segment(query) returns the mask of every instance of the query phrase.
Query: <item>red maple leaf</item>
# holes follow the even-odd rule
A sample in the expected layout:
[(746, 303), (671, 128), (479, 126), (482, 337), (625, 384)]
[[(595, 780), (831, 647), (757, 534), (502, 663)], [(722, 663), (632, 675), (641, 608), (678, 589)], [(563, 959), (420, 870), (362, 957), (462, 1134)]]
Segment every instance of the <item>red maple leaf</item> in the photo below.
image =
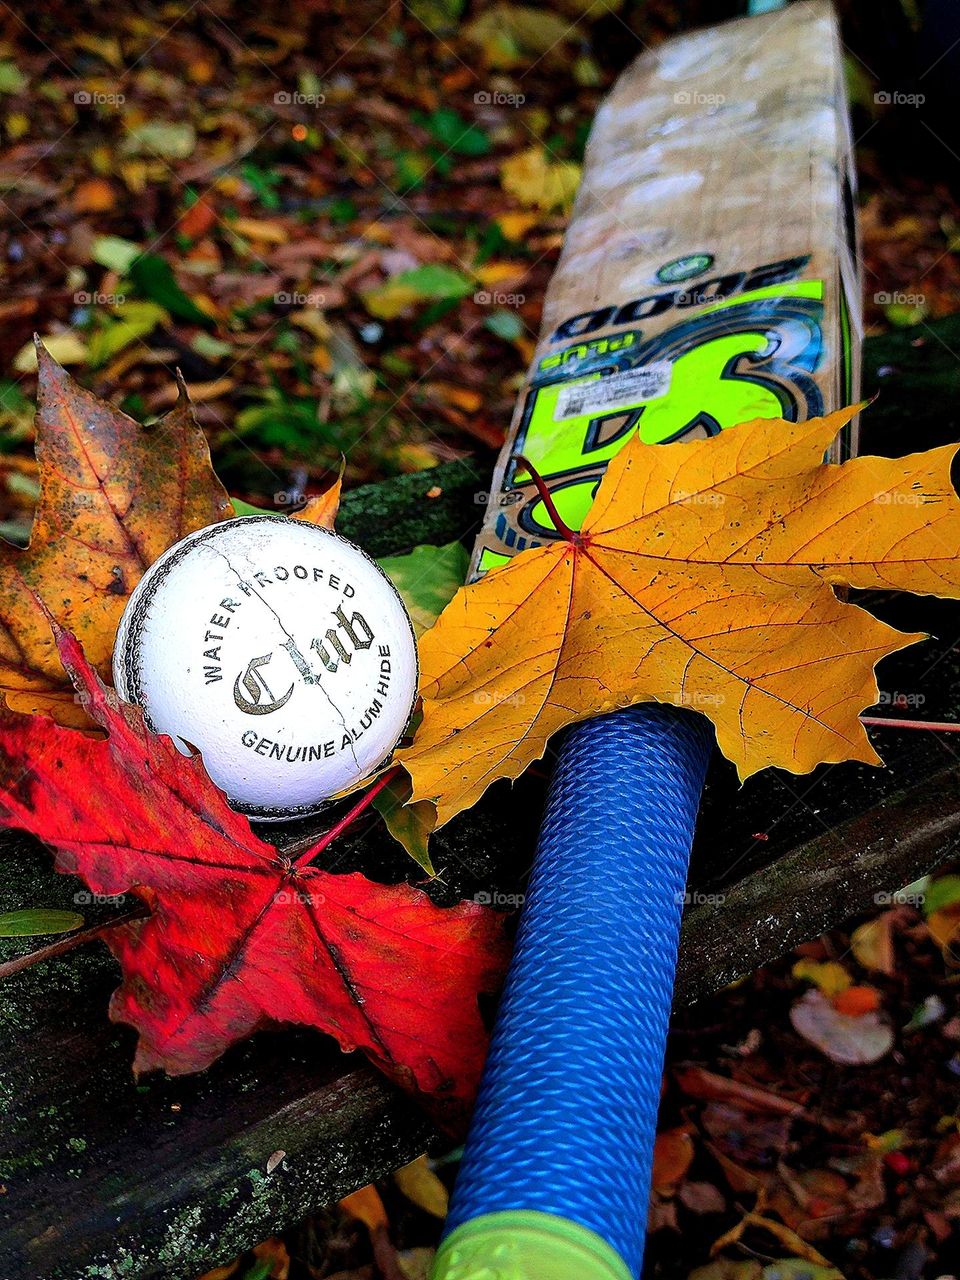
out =
[(303, 1023), (334, 1036), (346, 1052), (358, 1047), (401, 1085), (426, 1097), (435, 1113), (454, 1126), (475, 1092), (486, 1042), (477, 993), (494, 990), (507, 962), (502, 918), (470, 902), (441, 910), (415, 887), (378, 885), (359, 874), (335, 875), (308, 865), (311, 851), (291, 861), (254, 834), (247, 819), (231, 810), (197, 757), (180, 755), (170, 740), (147, 731), (138, 708), (123, 703), (99, 681), (74, 637), (59, 633), (60, 656), (104, 738), (57, 726), (48, 719), (0, 710), (0, 824), (28, 830), (55, 849), (58, 870), (81, 875), (92, 892), (111, 896), (131, 891), (150, 906), (151, 915), (108, 931), (105, 939), (122, 967), (123, 981), (111, 1000), (111, 1018), (132, 1024), (139, 1034), (134, 1070), (164, 1069), (175, 1075), (205, 1068), (235, 1041), (268, 1024)]

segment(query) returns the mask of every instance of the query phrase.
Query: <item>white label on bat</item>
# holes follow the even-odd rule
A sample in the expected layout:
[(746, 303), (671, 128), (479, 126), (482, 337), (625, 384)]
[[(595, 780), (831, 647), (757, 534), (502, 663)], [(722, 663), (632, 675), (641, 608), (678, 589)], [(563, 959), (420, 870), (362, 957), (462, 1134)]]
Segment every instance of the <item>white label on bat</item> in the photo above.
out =
[(582, 383), (562, 388), (559, 392), (553, 417), (556, 422), (600, 410), (615, 410), (629, 407), (664, 396), (669, 391), (672, 366), (670, 362), (662, 362), (601, 377), (588, 383)]

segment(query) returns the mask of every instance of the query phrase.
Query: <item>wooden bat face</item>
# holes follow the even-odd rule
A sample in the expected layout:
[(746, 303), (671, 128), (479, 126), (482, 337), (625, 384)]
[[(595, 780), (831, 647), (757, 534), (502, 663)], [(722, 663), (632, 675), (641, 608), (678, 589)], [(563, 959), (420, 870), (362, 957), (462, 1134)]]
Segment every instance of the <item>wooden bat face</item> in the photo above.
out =
[[(797, 420), (820, 414), (854, 398), (859, 379), (860, 293), (853, 214), (852, 166), (839, 44), (831, 7), (819, 0), (676, 39), (643, 56), (624, 74), (598, 112), (587, 150), (584, 177), (558, 266), (547, 294), (541, 335), (497, 469), (471, 570), (478, 576), (515, 552), (556, 536), (541, 500), (513, 455), (523, 453), (547, 481), (562, 519), (573, 528), (583, 520), (605, 466), (635, 430), (650, 444), (707, 437), (755, 417)], [(837, 458), (855, 451), (855, 431), (837, 444)]]

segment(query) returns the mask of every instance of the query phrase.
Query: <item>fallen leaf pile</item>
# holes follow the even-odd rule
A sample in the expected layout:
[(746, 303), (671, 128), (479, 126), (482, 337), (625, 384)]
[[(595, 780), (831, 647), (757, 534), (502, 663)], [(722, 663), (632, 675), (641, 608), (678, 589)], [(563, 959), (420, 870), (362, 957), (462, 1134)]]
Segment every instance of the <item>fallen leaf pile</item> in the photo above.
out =
[(312, 849), (292, 862), (254, 835), (247, 820), (230, 809), (197, 758), (183, 758), (169, 740), (146, 730), (139, 709), (121, 703), (93, 672), (75, 639), (62, 633), (59, 653), (94, 719), (107, 734), (103, 740), (54, 724), (42, 717), (0, 713), (0, 822), (30, 831), (54, 847), (59, 870), (80, 875), (95, 894), (133, 893), (152, 909), (149, 917), (112, 929), (106, 938), (124, 973), (111, 1003), (111, 1017), (133, 1025), (140, 1034), (134, 1067), (139, 1071), (161, 1067), (174, 1074), (204, 1069), (232, 1043), (263, 1026), (285, 1022), (311, 1025), (334, 1037), (345, 1051), (359, 1048), (405, 1088), (423, 1095), (446, 1122), (456, 1125), (473, 1095), (486, 1041), (476, 995), (494, 989), (506, 962), (501, 918), (471, 903), (440, 910), (414, 887), (377, 885), (358, 874), (335, 876), (308, 865)]
[[(931, 918), (960, 896), (959, 877), (946, 875), (913, 884), (898, 905), (880, 909), (850, 931), (833, 930), (715, 995), (710, 1019), (697, 1007), (677, 1010), (671, 1049), (677, 1060), (668, 1071), (655, 1156), (650, 1262), (675, 1256), (681, 1231), (715, 1261), (693, 1272), (689, 1280), (770, 1280), (776, 1276), (831, 1278), (895, 1274), (895, 1261), (921, 1242), (918, 1259), (949, 1250), (960, 1215), (960, 1147), (955, 1104), (960, 1020), (947, 1014), (955, 1007), (956, 959), (939, 953)], [(742, 1259), (785, 1251), (795, 1256), (767, 1267)], [(797, 987), (812, 984), (798, 999)]]
[[(64, 11), (55, 22), (13, 23), (0, 50), (0, 159), (9, 216), (2, 243), (6, 299), (0, 305), (0, 435), (18, 446), (30, 440), (34, 329), (103, 396), (144, 417), (166, 408), (174, 368), (181, 368), (230, 490), (256, 503), (315, 487), (346, 452), (350, 484), (423, 468), (502, 439), (518, 376), (530, 359), (543, 298), (579, 177), (586, 133), (599, 101), (623, 63), (622, 44), (602, 35), (606, 2), (559, 14), (510, 3), (384, 5), (367, 0), (314, 12), (275, 5), (242, 15), (225, 0), (210, 0), (203, 9), (122, 14)], [(0, 499), (22, 527), (29, 522), (30, 495), (0, 474)], [(644, 10), (629, 17), (641, 40), (662, 22)]]
[[(0, 306), (0, 428), (6, 448), (24, 449), (32, 430), (32, 331), (100, 393), (139, 417), (167, 407), (173, 368), (181, 366), (229, 489), (255, 502), (315, 486), (347, 447), (350, 483), (422, 468), (483, 442), (498, 444), (537, 333), (539, 304), (556, 260), (590, 121), (632, 47), (652, 46), (691, 20), (677, 3), (557, 0), (546, 6), (490, 0), (415, 0), (398, 6), (363, 0), (315, 11), (273, 4), (243, 16), (226, 0), (191, 8), (130, 13), (73, 7), (30, 23), (12, 22), (0, 53), (0, 165), (5, 176), (4, 300)], [(868, 324), (884, 328), (953, 311), (960, 279), (960, 209), (948, 183), (861, 164), (861, 225), (867, 278), (883, 287), (865, 297)], [(872, 139), (899, 147), (895, 107), (878, 107), (872, 32), (851, 30), (857, 109)], [(423, 275), (399, 325), (372, 313), (381, 289), (435, 266), (449, 269), (472, 286), (458, 298)], [(28, 525), (34, 486), (8, 482), (0, 466), (0, 502), (21, 529)]]
[(800, 774), (823, 762), (853, 760), (880, 763), (857, 716), (879, 698), (873, 668), (879, 659), (924, 637), (900, 632), (836, 595), (837, 587), (893, 589), (952, 597), (960, 596), (960, 503), (949, 476), (956, 445), (894, 459), (865, 456), (836, 466), (823, 463), (824, 453), (856, 408), (801, 423), (756, 420), (707, 441), (648, 447), (634, 436), (610, 464), (581, 531), (515, 556), (510, 563), (460, 590), (421, 643), (423, 720), (412, 745), (397, 756), (412, 778), (412, 801), (434, 803), (440, 825), (474, 803), (498, 777), (514, 778), (542, 755), (549, 737), (572, 722), (644, 701), (671, 703), (704, 713), (716, 725), (718, 745), (744, 778), (771, 764)]

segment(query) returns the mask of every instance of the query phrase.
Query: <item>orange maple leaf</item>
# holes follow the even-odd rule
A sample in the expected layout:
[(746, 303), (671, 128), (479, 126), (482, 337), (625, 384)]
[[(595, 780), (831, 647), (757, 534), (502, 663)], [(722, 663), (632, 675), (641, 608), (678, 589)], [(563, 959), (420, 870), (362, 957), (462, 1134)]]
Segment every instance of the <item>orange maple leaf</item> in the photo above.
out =
[(342, 494), (342, 485), (345, 468), (345, 459), (342, 458), (337, 479), (322, 493), (310, 497), (302, 508), (293, 514), (293, 518), (329, 529), (334, 531)]
[(397, 755), (412, 777), (412, 801), (434, 801), (440, 825), (475, 802), (496, 778), (515, 777), (543, 753), (549, 737), (572, 722), (648, 700), (689, 706), (713, 720), (722, 752), (736, 764), (741, 778), (772, 764), (800, 774), (823, 762), (851, 759), (880, 764), (857, 715), (878, 700), (874, 663), (924, 636), (902, 633), (835, 595), (834, 587), (889, 588), (954, 597), (960, 594), (960, 504), (949, 477), (956, 446), (896, 459), (864, 457), (838, 465), (823, 463), (824, 453), (856, 407), (802, 423), (758, 419), (706, 441), (650, 447), (633, 438), (611, 463), (580, 533), (518, 555), (510, 563), (459, 591), (421, 643), (423, 719), (412, 745)]

